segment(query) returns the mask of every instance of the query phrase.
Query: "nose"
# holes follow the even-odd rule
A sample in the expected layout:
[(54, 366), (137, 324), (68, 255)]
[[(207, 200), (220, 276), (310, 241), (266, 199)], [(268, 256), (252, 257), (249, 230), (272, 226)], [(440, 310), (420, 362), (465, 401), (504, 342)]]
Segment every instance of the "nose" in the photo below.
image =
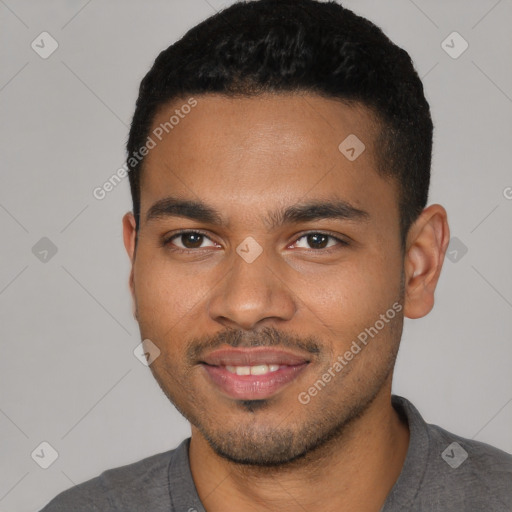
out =
[(251, 330), (256, 328), (266, 320), (281, 321), (291, 320), (296, 312), (297, 308), (297, 300), (290, 286), (286, 281), (287, 271), (291, 271), (290, 267), (283, 262), (281, 267), (277, 261), (272, 265), (271, 259), (264, 250), (261, 255), (251, 262), (245, 260), (236, 253), (233, 253), (233, 265), (220, 285), (215, 288), (209, 303), (209, 314), (213, 320), (229, 327)]

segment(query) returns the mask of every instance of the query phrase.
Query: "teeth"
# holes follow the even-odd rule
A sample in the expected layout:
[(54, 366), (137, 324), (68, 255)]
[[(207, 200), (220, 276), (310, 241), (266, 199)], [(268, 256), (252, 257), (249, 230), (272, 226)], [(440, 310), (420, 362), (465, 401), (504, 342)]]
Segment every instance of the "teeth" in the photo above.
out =
[(258, 365), (252, 366), (250, 371), (251, 375), (261, 375), (265, 374), (269, 372), (269, 368), (267, 365), (263, 364), (262, 365)]
[(238, 366), (240, 367), (235, 367), (235, 371), (237, 375), (250, 375), (251, 373), (251, 367), (247, 366)]
[(275, 364), (268, 365), (264, 364), (259, 365), (249, 366), (226, 366), (226, 368), (230, 373), (234, 373), (238, 375), (263, 375), (268, 373), (277, 371), (279, 369), (279, 365)]

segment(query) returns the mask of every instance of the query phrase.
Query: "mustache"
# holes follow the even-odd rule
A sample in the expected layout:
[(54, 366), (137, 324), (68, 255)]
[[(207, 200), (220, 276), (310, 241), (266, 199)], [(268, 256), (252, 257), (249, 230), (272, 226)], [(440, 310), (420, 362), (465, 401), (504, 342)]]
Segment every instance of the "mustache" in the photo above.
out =
[(229, 329), (221, 331), (210, 337), (196, 338), (189, 342), (186, 351), (187, 360), (192, 364), (200, 361), (203, 355), (209, 352), (226, 345), (236, 348), (257, 347), (278, 347), (289, 348), (295, 351), (298, 349), (303, 352), (307, 352), (314, 355), (319, 354), (321, 350), (321, 344), (315, 337), (311, 336), (303, 338), (280, 331), (274, 327), (266, 327), (257, 331), (245, 331), (241, 329)]

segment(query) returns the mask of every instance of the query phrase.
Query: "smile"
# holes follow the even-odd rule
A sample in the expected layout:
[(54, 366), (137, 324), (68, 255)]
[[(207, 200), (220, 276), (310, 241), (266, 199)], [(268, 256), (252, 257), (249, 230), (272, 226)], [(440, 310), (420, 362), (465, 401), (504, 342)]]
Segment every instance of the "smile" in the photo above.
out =
[(269, 364), (271, 365), (263, 364), (248, 366), (225, 366), (226, 370), (232, 373), (239, 375), (264, 375), (279, 370), (280, 365), (276, 364)]

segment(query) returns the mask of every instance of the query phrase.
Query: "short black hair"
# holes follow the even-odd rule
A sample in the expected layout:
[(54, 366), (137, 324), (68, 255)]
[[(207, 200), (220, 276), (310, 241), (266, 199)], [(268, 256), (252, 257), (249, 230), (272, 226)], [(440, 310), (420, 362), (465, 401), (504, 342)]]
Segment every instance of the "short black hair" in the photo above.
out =
[(390, 41), (380, 28), (334, 1), (324, 2), (313, 0), (255, 0), (237, 2), (193, 27), (179, 40), (159, 54), (150, 70), (142, 80), (127, 143), (129, 177), (137, 229), (140, 215), (140, 178), (144, 161), (129, 157), (146, 144), (157, 110), (174, 100), (197, 94), (221, 94), (229, 97), (258, 95), (263, 93), (304, 92), (364, 105), (373, 114), (379, 128), (376, 140), (377, 172), (397, 183), (402, 249), (409, 229), (427, 203), (430, 178), (433, 126), (422, 83), (407, 52)]

